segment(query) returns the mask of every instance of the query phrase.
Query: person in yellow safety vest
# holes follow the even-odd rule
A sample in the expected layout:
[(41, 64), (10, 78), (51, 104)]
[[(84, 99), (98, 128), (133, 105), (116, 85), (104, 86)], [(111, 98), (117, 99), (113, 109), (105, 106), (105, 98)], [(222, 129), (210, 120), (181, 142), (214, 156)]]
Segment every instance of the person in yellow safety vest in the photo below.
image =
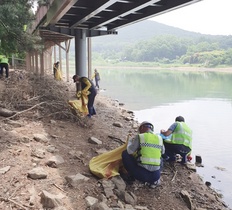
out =
[[(1, 77), (3, 73), (2, 72), (1, 65), (0, 66), (0, 77)], [(2, 60), (3, 55), (0, 55), (0, 64), (1, 62), (1, 58)]]
[(175, 121), (166, 131), (162, 129), (160, 132), (162, 137), (162, 135), (166, 137), (171, 135), (170, 139), (164, 139), (165, 153), (163, 157), (168, 161), (176, 161), (176, 155), (180, 154), (182, 158), (181, 163), (184, 164), (187, 162), (188, 157), (191, 153), (192, 149), (192, 131), (186, 123), (184, 117), (180, 116), (179, 116), (177, 117), (176, 117)]
[(122, 152), (122, 159), (123, 165), (126, 170), (128, 174), (121, 173), (122, 178), (130, 184), (132, 182), (136, 179), (148, 185), (153, 188), (160, 184), (160, 180), (162, 163), (162, 157), (161, 157), (164, 152), (163, 140), (162, 140), (161, 136), (157, 135), (153, 133), (155, 127), (149, 122), (145, 121), (140, 124), (138, 131), (140, 132), (133, 138), (128, 140), (127, 149)]
[(9, 62), (7, 57), (4, 55), (3, 55), (0, 60), (0, 77), (4, 76), (3, 75), (3, 71), (4, 67), (5, 69), (6, 78), (8, 78), (9, 74), (9, 63), (7, 62)]

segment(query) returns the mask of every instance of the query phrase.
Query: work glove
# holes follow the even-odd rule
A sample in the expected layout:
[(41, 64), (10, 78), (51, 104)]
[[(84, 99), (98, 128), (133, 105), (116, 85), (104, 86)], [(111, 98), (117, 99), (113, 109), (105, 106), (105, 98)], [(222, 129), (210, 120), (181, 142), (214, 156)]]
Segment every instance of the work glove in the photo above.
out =
[(90, 94), (90, 91), (86, 90), (83, 90), (81, 91), (83, 95), (87, 95), (86, 96)]
[(79, 91), (76, 93), (77, 99), (79, 99), (81, 97), (82, 93), (83, 92)]

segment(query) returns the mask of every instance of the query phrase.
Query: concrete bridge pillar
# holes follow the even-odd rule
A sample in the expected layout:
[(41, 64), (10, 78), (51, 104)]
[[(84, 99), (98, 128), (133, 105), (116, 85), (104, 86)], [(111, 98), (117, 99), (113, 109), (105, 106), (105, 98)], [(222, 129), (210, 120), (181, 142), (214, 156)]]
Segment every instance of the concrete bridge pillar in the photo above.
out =
[(86, 42), (87, 44), (86, 31), (81, 29), (76, 31), (75, 40), (75, 68), (76, 66), (75, 74), (82, 76), (88, 77), (88, 73), (86, 67), (87, 69), (87, 59), (86, 61), (87, 56), (86, 51), (87, 53), (86, 47), (87, 49)]

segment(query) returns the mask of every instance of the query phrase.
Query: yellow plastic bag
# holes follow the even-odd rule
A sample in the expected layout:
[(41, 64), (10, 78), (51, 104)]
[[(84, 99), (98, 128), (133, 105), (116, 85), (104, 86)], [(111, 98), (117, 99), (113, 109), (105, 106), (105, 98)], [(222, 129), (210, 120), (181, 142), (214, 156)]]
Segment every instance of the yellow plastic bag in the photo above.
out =
[(123, 145), (111, 151), (104, 153), (92, 158), (89, 163), (89, 168), (91, 172), (95, 175), (100, 178), (111, 178), (111, 177), (119, 175), (119, 170), (122, 166), (123, 167), (121, 155), (124, 150), (126, 150), (126, 144), (123, 144)]
[(62, 79), (62, 74), (60, 70), (58, 68), (55, 73), (55, 79), (59, 81), (63, 80)]
[(88, 102), (88, 98), (87, 96), (82, 94), (80, 98), (81, 99), (75, 100), (69, 100), (68, 102), (72, 109), (75, 109), (73, 110), (77, 113), (75, 114), (79, 114), (79, 112), (83, 114), (84, 115), (85, 115), (89, 114), (87, 106)]

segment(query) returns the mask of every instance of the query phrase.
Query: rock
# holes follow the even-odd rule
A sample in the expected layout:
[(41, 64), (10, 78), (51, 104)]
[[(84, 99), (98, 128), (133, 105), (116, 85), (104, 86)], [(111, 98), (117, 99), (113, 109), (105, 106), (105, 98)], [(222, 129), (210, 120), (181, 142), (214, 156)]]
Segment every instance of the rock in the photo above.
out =
[(132, 205), (128, 204), (126, 204), (125, 207), (126, 210), (135, 210)]
[(57, 195), (52, 194), (44, 190), (43, 190), (41, 194), (40, 193), (41, 201), (41, 202), (44, 208), (53, 208), (58, 207), (62, 205), (62, 200), (65, 196), (62, 194), (61, 193)]
[(125, 191), (126, 187), (126, 185), (124, 181), (121, 177), (122, 176), (116, 176), (112, 177), (111, 181), (115, 184), (116, 188), (121, 191)]
[(90, 210), (110, 210), (112, 209), (108, 207), (106, 203), (102, 202), (98, 203), (97, 203), (90, 207)]
[(115, 196), (113, 190), (115, 186), (115, 185), (111, 180), (107, 180), (103, 179), (102, 181), (102, 185), (104, 189), (105, 194), (107, 198), (113, 197)]
[(79, 159), (84, 157), (83, 154), (83, 152), (81, 151), (75, 151), (73, 150), (68, 153), (70, 155), (75, 159)]
[(89, 142), (95, 144), (100, 144), (98, 145), (102, 144), (102, 141), (101, 141), (94, 137), (90, 137), (89, 140)]
[(49, 139), (43, 134), (34, 134), (34, 138), (33, 139), (39, 142), (41, 142), (45, 143), (49, 142)]
[(8, 171), (10, 170), (10, 166), (6, 166), (6, 167), (0, 169), (0, 174), (4, 174)]
[(85, 199), (88, 207), (92, 206), (93, 205), (98, 202), (98, 199), (91, 196), (87, 196)]
[(89, 180), (89, 178), (84, 176), (85, 175), (83, 175), (79, 173), (75, 175), (66, 176), (65, 178), (66, 180), (71, 186), (76, 187), (81, 183), (82, 183)]
[(52, 124), (56, 124), (56, 122), (57, 121), (53, 120), (48, 121)]
[(46, 152), (54, 153), (59, 151), (60, 150), (56, 149), (56, 147), (52, 145), (48, 145), (46, 149), (48, 151)]
[(130, 110), (128, 110), (127, 113), (130, 114), (134, 115), (134, 112)]
[(113, 126), (117, 127), (121, 127), (119, 128), (123, 127), (122, 123), (119, 122), (115, 122), (114, 121)]
[(28, 189), (28, 190), (30, 194), (29, 205), (31, 206), (35, 205), (36, 201), (36, 194), (37, 194), (34, 186), (32, 186), (32, 187)]
[(45, 170), (41, 167), (36, 167), (38, 168), (35, 168), (28, 172), (28, 177), (32, 178), (33, 179), (43, 179), (47, 178), (47, 174)]
[(186, 190), (182, 190), (181, 192), (181, 196), (182, 196), (188, 208), (191, 210), (193, 209), (193, 205), (189, 194)]
[(196, 165), (195, 164), (187, 163), (186, 166), (188, 169), (193, 171), (196, 172)]
[(195, 158), (196, 163), (201, 164), (202, 164), (202, 157), (200, 155), (196, 155)]
[(0, 116), (6, 117), (10, 117), (17, 113), (17, 112), (9, 110), (9, 109), (4, 108), (0, 108)]
[(133, 118), (126, 116), (123, 118), (127, 121), (132, 121), (133, 119)]
[(137, 198), (135, 194), (131, 192), (125, 192), (125, 202), (128, 204), (130, 204), (134, 206), (137, 202)]
[(48, 160), (46, 164), (50, 167), (55, 168), (57, 168), (60, 164), (64, 163), (64, 160), (61, 156), (57, 155), (58, 156), (53, 156)]
[(31, 154), (31, 156), (34, 156), (41, 159), (45, 158), (45, 150), (36, 148), (34, 149), (32, 149)]
[(20, 140), (20, 142), (25, 143), (29, 143), (30, 142), (30, 138), (26, 136), (23, 136)]
[(206, 186), (210, 187), (211, 186), (211, 182), (207, 181), (205, 183)]
[(149, 210), (146, 206), (142, 206), (136, 205), (135, 208), (137, 210)]
[(100, 155), (101, 154), (108, 152), (109, 152), (107, 149), (103, 148), (100, 149), (95, 152)]

